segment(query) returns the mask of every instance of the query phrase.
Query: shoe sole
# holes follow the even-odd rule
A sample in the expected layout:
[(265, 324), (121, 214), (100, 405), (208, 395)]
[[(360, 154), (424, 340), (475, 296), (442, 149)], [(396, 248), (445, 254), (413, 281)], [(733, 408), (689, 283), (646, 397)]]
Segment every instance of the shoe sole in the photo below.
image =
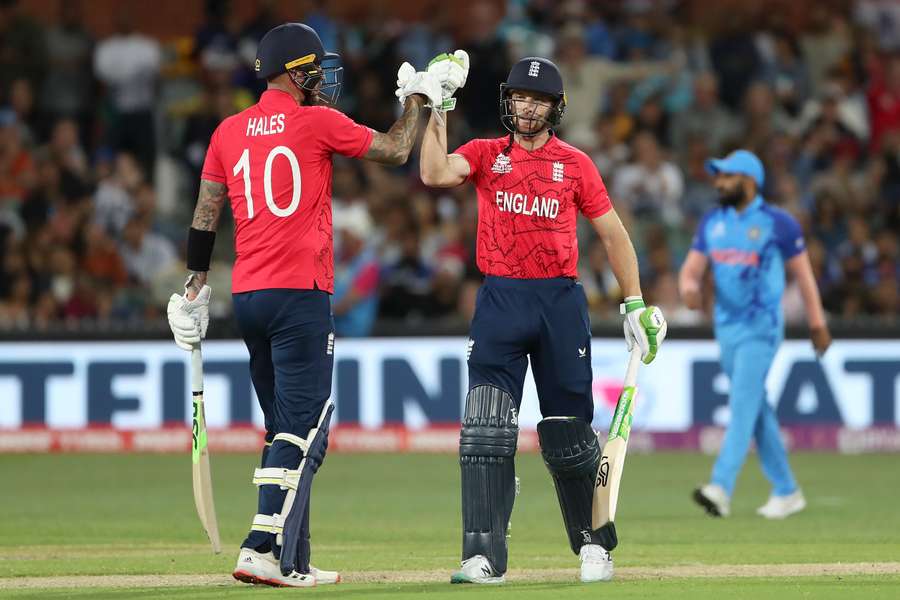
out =
[(295, 586), (274, 580), (262, 578), (245, 571), (237, 570), (232, 573), (233, 578), (244, 583), (255, 585), (264, 585), (272, 587), (296, 588), (297, 587), (314, 587), (316, 584), (315, 580), (311, 585), (299, 586)]
[(580, 579), (582, 583), (594, 583), (612, 581), (613, 577), (612, 573), (609, 577), (603, 578), (593, 578), (589, 579), (581, 577)]
[(693, 493), (693, 500), (699, 505), (706, 510), (707, 514), (716, 517), (721, 517), (723, 516), (718, 507), (712, 501), (702, 494), (701, 489), (697, 488)]
[(486, 578), (482, 580), (473, 580), (462, 574), (452, 574), (450, 580), (450, 584), (482, 584), (493, 585), (505, 583), (505, 576), (489, 578)]
[(787, 512), (776, 515), (772, 515), (761, 512), (758, 508), (757, 513), (758, 515), (770, 520), (782, 520), (788, 517), (803, 511), (806, 507), (805, 502), (801, 505), (793, 508)]

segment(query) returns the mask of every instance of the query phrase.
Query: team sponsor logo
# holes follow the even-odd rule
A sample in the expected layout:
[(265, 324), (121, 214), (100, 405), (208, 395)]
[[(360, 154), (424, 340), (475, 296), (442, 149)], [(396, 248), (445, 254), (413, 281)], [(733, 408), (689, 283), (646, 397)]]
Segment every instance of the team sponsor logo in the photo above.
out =
[(757, 240), (760, 236), (761, 232), (759, 227), (753, 226), (748, 232), (748, 236), (750, 240)]
[(578, 351), (578, 357), (581, 358), (585, 358), (586, 356), (586, 352), (587, 348), (585, 347), (583, 348), (579, 348)]
[(553, 219), (557, 218), (559, 211), (559, 203), (558, 199), (535, 195), (532, 198), (525, 194), (518, 193), (514, 193), (498, 190), (495, 195), (496, 205), (501, 212), (511, 212), (517, 214)]
[(564, 179), (564, 164), (560, 162), (554, 162), (552, 169), (552, 180), (555, 182), (562, 182)]
[(493, 173), (502, 174), (506, 174), (512, 172), (512, 166), (510, 158), (505, 154), (501, 153), (497, 155), (497, 156), (493, 165), (491, 169)]
[(540, 67), (541, 66), (539, 61), (531, 61), (529, 66), (528, 77), (539, 77)]
[(710, 255), (713, 261), (720, 264), (743, 266), (751, 266), (755, 267), (759, 265), (759, 254), (756, 252), (731, 248), (729, 249), (716, 249), (711, 251)]
[(334, 351), (334, 344), (335, 336), (333, 332), (328, 335), (326, 347), (326, 355), (333, 355)]

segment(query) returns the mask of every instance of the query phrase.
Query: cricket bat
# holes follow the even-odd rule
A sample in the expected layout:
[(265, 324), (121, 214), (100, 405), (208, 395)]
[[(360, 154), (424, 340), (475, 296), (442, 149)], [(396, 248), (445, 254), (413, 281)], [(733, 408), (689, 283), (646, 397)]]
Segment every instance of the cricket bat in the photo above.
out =
[(622, 391), (619, 396), (606, 443), (602, 449), (600, 463), (595, 483), (592, 508), (592, 525), (595, 530), (610, 522), (614, 522), (627, 445), (631, 427), (636, 389), (636, 378), (641, 352), (636, 343), (630, 354)]
[(221, 546), (215, 509), (211, 479), (209, 451), (207, 445), (207, 435), (203, 394), (203, 375), (202, 356), (200, 347), (198, 343), (191, 352), (191, 380), (193, 416), (192, 421), (192, 474), (194, 499), (198, 515), (212, 546), (213, 551), (217, 554), (221, 552)]

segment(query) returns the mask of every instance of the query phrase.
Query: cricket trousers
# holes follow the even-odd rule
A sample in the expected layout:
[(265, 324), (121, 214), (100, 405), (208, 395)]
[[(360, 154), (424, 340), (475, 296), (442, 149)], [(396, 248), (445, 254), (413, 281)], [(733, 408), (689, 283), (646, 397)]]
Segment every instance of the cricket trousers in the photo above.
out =
[(775, 495), (787, 495), (796, 491), (797, 485), (789, 464), (786, 450), (781, 438), (776, 415), (766, 399), (765, 380), (781, 340), (764, 337), (751, 337), (728, 343), (720, 337), (721, 364), (730, 381), (729, 406), (731, 415), (719, 454), (713, 468), (711, 482), (723, 487), (730, 497), (733, 493), (737, 478), (749, 450), (751, 441), (755, 440), (763, 473), (769, 481)]
[(591, 355), (591, 336), (587, 300), (581, 284), (570, 278), (521, 279), (487, 276), (477, 295), (475, 312), (470, 330), (468, 365), (469, 388), (487, 384), (495, 386), (509, 393), (516, 403), (517, 412), (520, 407), (527, 367), (530, 360), (543, 417), (566, 416), (578, 417), (590, 423), (593, 415)]
[[(251, 379), (265, 420), (266, 442), (261, 461), (261, 467), (297, 468), (300, 452), (295, 446), (279, 444), (270, 451), (275, 434), (284, 433), (305, 438), (318, 422), (324, 406), (331, 394), (333, 365), (334, 326), (329, 293), (318, 290), (269, 289), (233, 294), (234, 314), (241, 334), (249, 351)], [(280, 512), (287, 491), (276, 486), (266, 485), (259, 488), (258, 513), (271, 515)], [(267, 551), (271, 541), (270, 534), (252, 530), (242, 546)]]

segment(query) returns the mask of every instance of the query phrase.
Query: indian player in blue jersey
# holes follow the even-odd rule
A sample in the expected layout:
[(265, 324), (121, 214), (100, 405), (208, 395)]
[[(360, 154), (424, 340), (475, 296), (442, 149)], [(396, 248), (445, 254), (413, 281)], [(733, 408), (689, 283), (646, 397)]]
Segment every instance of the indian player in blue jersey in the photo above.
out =
[(694, 491), (694, 500), (714, 516), (728, 516), (736, 480), (748, 452), (751, 440), (755, 440), (763, 472), (772, 486), (771, 498), (756, 512), (767, 518), (784, 518), (805, 508), (806, 502), (790, 468), (775, 414), (766, 399), (765, 382), (768, 371), (783, 337), (784, 321), (781, 305), (786, 273), (797, 280), (803, 298), (813, 345), (819, 356), (826, 351), (831, 340), (800, 226), (788, 213), (767, 203), (760, 194), (764, 179), (763, 164), (751, 151), (737, 150), (724, 158), (707, 160), (706, 166), (718, 190), (720, 206), (708, 212), (702, 220), (679, 276), (679, 286), (682, 297), (689, 308), (698, 309), (702, 304), (702, 281), (707, 267), (711, 269), (715, 295), (714, 320), (715, 335), (721, 350), (721, 364), (730, 381), (729, 405), (731, 414), (721, 449), (712, 471), (711, 481)]

